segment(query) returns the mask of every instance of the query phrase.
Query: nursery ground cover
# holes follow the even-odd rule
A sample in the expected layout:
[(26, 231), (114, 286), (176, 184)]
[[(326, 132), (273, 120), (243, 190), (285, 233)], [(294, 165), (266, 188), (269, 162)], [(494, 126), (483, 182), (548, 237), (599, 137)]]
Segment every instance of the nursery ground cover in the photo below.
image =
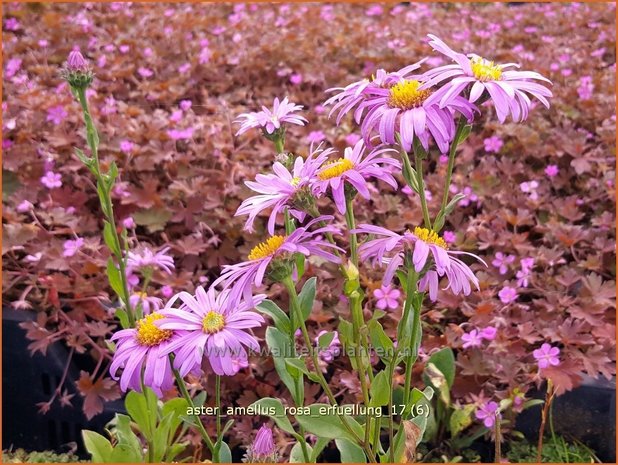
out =
[[(118, 221), (126, 222), (136, 241), (169, 247), (177, 268), (171, 276), (156, 272), (152, 279), (160, 298), (215, 280), (223, 265), (242, 261), (265, 234), (267, 216), (259, 217), (253, 234), (242, 230), (245, 219), (232, 216), (249, 191), (242, 183), (271, 166), (274, 155), (271, 142), (251, 131), (236, 138), (236, 116), (286, 96), (305, 107), (306, 127), (289, 127), (285, 148), (298, 154), (308, 155), (310, 143), (323, 143), (341, 150), (359, 138), (350, 119), (337, 128), (328, 119), (324, 90), (370, 76), (379, 68), (396, 70), (429, 54), (423, 39), (430, 32), (463, 50), (474, 50), (500, 62), (517, 62), (552, 79), (552, 109), (533, 112), (525, 125), (498, 122), (488, 107), (458, 156), (450, 192), (465, 194), (443, 230), (445, 240), (459, 249), (478, 253), (490, 266), (478, 274), (482, 289), (463, 300), (445, 293), (423, 313), (424, 339), (417, 374), (434, 349), (447, 345), (455, 350), (458, 372), (452, 391), (453, 405), (478, 407), (507, 398), (522, 406), (527, 392), (550, 376), (559, 394), (578, 386), (583, 376), (614, 376), (615, 306), (615, 28), (613, 4), (440, 5), (147, 5), (121, 3), (105, 5), (7, 5), (4, 11), (3, 180), (3, 294), (12, 307), (37, 313), (34, 322), (25, 325), (34, 351), (44, 351), (53, 341), (63, 341), (75, 354), (89, 353), (96, 362), (77, 382), (77, 393), (68, 386), (54, 402), (70, 403), (73, 394), (86, 397), (86, 416), (96, 415), (105, 401), (121, 397), (117, 386), (108, 378), (109, 356), (105, 343), (116, 327), (104, 271), (107, 261), (98, 232), (101, 227), (98, 200), (87, 172), (74, 155), (73, 146), (84, 146), (80, 109), (57, 71), (75, 45), (93, 62), (96, 78), (88, 94), (101, 137), (100, 156), (105, 166), (116, 160), (122, 175), (114, 191)], [(377, 223), (399, 232), (423, 220), (419, 202), (398, 178), (401, 189), (359, 205), (359, 223)], [(273, 363), (261, 357), (224, 386), (225, 402), (245, 406), (262, 397), (287, 397), (281, 385), (272, 382)], [(312, 334), (331, 329), (348, 312), (333, 268), (313, 265), (306, 272), (318, 276), (320, 285), (310, 321)], [(381, 288), (380, 274), (367, 265), (361, 269), (361, 281), (370, 297), (364, 312), (387, 308), (384, 326), (391, 335), (401, 314), (400, 295), (392, 310)], [(351, 403), (360, 398), (360, 387), (349, 366), (335, 359), (324, 370)], [(426, 174), (430, 211), (437, 212), (446, 165), (434, 152)], [(560, 365), (539, 373), (533, 351), (545, 343), (560, 347)], [(252, 436), (252, 418), (239, 418), (233, 428), (232, 447)], [(473, 331), (488, 327), (497, 328), (495, 339), (476, 345)], [(273, 301), (285, 295), (284, 287), (275, 284), (265, 291)], [(432, 66), (444, 63), (434, 56)]]

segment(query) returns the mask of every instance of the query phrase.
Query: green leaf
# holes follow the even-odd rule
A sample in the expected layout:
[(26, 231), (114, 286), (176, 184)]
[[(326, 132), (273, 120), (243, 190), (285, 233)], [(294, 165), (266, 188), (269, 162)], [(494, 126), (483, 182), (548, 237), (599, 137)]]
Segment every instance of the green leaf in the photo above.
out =
[(322, 334), (318, 339), (318, 347), (321, 349), (327, 349), (330, 345), (334, 338), (335, 334), (334, 332), (329, 332)]
[(126, 444), (117, 444), (114, 448), (110, 457), (110, 462), (117, 463), (131, 463), (142, 462), (143, 458), (141, 454), (137, 456), (133, 448)]
[(5, 201), (18, 190), (22, 186), (16, 174), (12, 172), (2, 169), (2, 190), (3, 200)]
[(456, 436), (465, 429), (471, 425), (473, 421), (472, 417), (472, 413), (475, 408), (473, 404), (467, 404), (460, 408), (454, 407), (449, 420), (449, 428), (452, 438)]
[(339, 337), (342, 344), (347, 346), (350, 342), (354, 341), (353, 329), (352, 324), (348, 321), (340, 318), (339, 324), (337, 330), (338, 328)]
[(299, 294), (299, 302), (303, 317), (306, 322), (312, 310), (315, 298), (316, 292), (316, 284), (317, 280), (314, 276), (305, 282)]
[(340, 462), (343, 463), (366, 463), (367, 461), (365, 454), (362, 448), (356, 444), (348, 440), (344, 439), (336, 439), (335, 442), (340, 452), (341, 459)]
[(524, 410), (534, 406), (540, 405), (544, 404), (544, 400), (540, 399), (532, 399), (527, 401), (522, 405), (522, 409)]
[(457, 139), (456, 145), (458, 145), (464, 142), (468, 137), (471, 132), (472, 129), (472, 125), (465, 125), (462, 129)]
[(264, 300), (255, 308), (260, 312), (269, 316), (274, 321), (275, 327), (285, 334), (290, 334), (290, 320), (286, 313), (276, 304), (270, 300)]
[(304, 387), (302, 376), (295, 377), (291, 374), (285, 361), (286, 358), (292, 358), (296, 356), (294, 345), (290, 341), (288, 336), (275, 327), (268, 327), (265, 335), (265, 339), (274, 361), (275, 368), (280, 378), (292, 395), (297, 405), (303, 402), (304, 395), (303, 393)]
[(388, 373), (384, 370), (379, 372), (378, 372), (371, 383), (370, 390), (370, 401), (369, 405), (373, 407), (377, 407), (382, 406), (387, 404), (389, 399), (389, 392), (390, 390)]
[(135, 391), (130, 391), (127, 395), (125, 401), (125, 407), (132, 419), (136, 422), (144, 436), (149, 440), (153, 437), (157, 419), (157, 398), (153, 391), (149, 388), (145, 388), (144, 393), (139, 393)]
[[(296, 442), (292, 448), (290, 454), (290, 458), (289, 463), (307, 463), (303, 454), (302, 446), (300, 442)], [(311, 456), (313, 451), (312, 447), (308, 444), (306, 444), (307, 451), (311, 458)]]
[[(329, 412), (329, 404), (314, 404), (309, 406), (308, 405), (309, 413), (295, 416), (299, 424), (304, 427), (307, 431), (320, 437), (332, 439), (342, 438), (354, 441), (354, 436), (347, 430), (339, 416), (333, 413)], [(347, 421), (350, 425), (352, 429), (359, 437), (363, 437), (363, 427), (350, 416), (346, 416)]]
[(261, 412), (269, 412), (267, 413), (263, 413), (273, 419), (279, 428), (290, 434), (296, 434), (296, 433), (292, 425), (285, 412), (285, 408), (279, 399), (272, 398), (266, 397), (268, 398), (263, 398), (253, 403), (250, 407)]
[(371, 319), (368, 324), (369, 333), (372, 345), (382, 360), (390, 360), (394, 354), (394, 346), (393, 342), (386, 334), (381, 324), (376, 319)]
[(107, 264), (107, 275), (110, 285), (118, 297), (122, 298), (124, 294), (124, 290), (121, 277), (120, 271), (116, 267), (111, 257), (109, 257)]
[(165, 208), (153, 208), (137, 211), (132, 215), (137, 225), (146, 227), (149, 232), (151, 233), (163, 230), (167, 223), (173, 215), (171, 211)]
[[(111, 456), (118, 461), (135, 462), (139, 462), (143, 460), (142, 448), (139, 439), (132, 430), (130, 423), (131, 421), (129, 416), (121, 414), (116, 414), (116, 434), (118, 442), (114, 449), (114, 454)], [(120, 446), (121, 451), (117, 452)]]
[(128, 315), (127, 314), (125, 310), (121, 308), (117, 308), (116, 310), (115, 308), (115, 315), (118, 319), (120, 322), (122, 328), (125, 329), (129, 327)]
[(176, 431), (182, 422), (180, 416), (186, 414), (189, 404), (185, 398), (173, 398), (164, 403), (161, 409), (161, 414), (162, 418), (166, 418), (169, 414), (173, 417), (170, 423), (170, 435), (168, 438), (168, 443), (171, 443)]
[(448, 384), (449, 389), (452, 388), (453, 383), (455, 378), (455, 360), (453, 352), (451, 348), (446, 347), (431, 355), (432, 356), (428, 359), (428, 363), (433, 363), (438, 369), (445, 377)]
[(450, 405), (450, 395), (448, 383), (444, 374), (432, 363), (428, 362), (425, 368), (424, 373), (427, 382), (431, 383), (431, 385), (437, 389), (440, 394), (440, 398), (445, 405)]
[(219, 458), (219, 463), (232, 463), (232, 456), (231, 451), (229, 447), (226, 442), (221, 442), (220, 447), (218, 454)]
[(83, 430), (82, 435), (86, 450), (91, 454), (92, 462), (97, 463), (101, 463), (110, 462), (113, 449), (110, 441), (101, 435), (93, 431)]

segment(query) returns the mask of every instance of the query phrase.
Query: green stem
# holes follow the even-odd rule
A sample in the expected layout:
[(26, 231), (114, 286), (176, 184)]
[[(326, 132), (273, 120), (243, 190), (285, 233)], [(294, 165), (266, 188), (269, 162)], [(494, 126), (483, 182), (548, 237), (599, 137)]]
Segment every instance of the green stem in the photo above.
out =
[(122, 254), (123, 247), (119, 238), (116, 226), (113, 209), (113, 203), (111, 198), (110, 191), (106, 184), (102, 174), (98, 154), (98, 135), (89, 111), (85, 88), (81, 88), (76, 91), (83, 111), (84, 120), (86, 127), (88, 144), (95, 162), (94, 168), (98, 188), (104, 194), (101, 199), (103, 211), (109, 222), (111, 227), (112, 236), (117, 252), (111, 251), (113, 255), (115, 255), (118, 262), (122, 284), (122, 290), (123, 296), (119, 296), (124, 302), (130, 326), (135, 326), (135, 317), (130, 304), (130, 295), (126, 271), (125, 259)]
[(348, 229), (350, 236), (349, 240), (350, 242), (350, 246), (351, 260), (355, 267), (358, 267), (358, 251), (357, 238), (356, 233), (352, 232), (355, 228), (355, 220), (353, 208), (353, 199), (346, 196), (346, 211), (345, 216)]
[[(313, 348), (302, 313), (298, 299), (295, 286), (290, 276), (289, 276), (282, 281), (289, 293), (292, 306), (292, 310), (297, 316), (306, 346), (311, 351), (315, 374), (321, 387), (328, 398), (331, 405), (337, 405), (337, 402), (322, 372), (319, 368), (319, 361), (317, 351)], [(369, 446), (363, 439), (359, 437), (349, 424), (347, 418), (338, 412), (337, 415), (346, 429), (363, 449), (372, 462), (377, 462), (374, 454)]]
[[(436, 219), (444, 214), (448, 201), (451, 181), (454, 165), (455, 157), (458, 145), (458, 141), (466, 124), (466, 118), (460, 117), (457, 125), (456, 132), (449, 150), (449, 155), (447, 167), (447, 171), (445, 181), (440, 211), (436, 217)], [(435, 230), (437, 234), (442, 227), (438, 225)]]
[[(173, 373), (177, 383), (182, 395), (187, 401), (192, 410), (195, 411), (195, 406), (191, 397), (182, 378), (179, 373), (177, 369), (172, 368)], [(196, 425), (204, 441), (212, 454), (214, 454), (214, 445), (203, 425), (200, 418), (198, 414), (194, 414)], [(170, 353), (170, 361), (173, 368), (173, 357)]]
[(284, 152), (284, 147), (285, 137), (282, 135), (273, 140), (277, 154), (285, 153)]
[(422, 154), (417, 151), (415, 153), (415, 162), (417, 181), (418, 186), (419, 190), (419, 194), (421, 201), (421, 205), (424, 221), (425, 228), (431, 230), (432, 227), (430, 219), (426, 200), (424, 182), (423, 178), (422, 163), (423, 158)]

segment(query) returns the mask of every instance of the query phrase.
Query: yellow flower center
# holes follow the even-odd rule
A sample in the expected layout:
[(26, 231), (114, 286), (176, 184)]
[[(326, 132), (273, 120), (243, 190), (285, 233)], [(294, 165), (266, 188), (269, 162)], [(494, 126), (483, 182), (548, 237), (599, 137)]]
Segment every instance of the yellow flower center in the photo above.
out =
[(223, 315), (214, 311), (209, 311), (203, 319), (202, 327), (204, 332), (210, 334), (216, 333), (223, 329), (225, 324), (225, 320)]
[(294, 177), (290, 182), (291, 185), (295, 187), (297, 187), (299, 184), (301, 180), (301, 178), (299, 177)]
[(319, 179), (324, 181), (330, 179), (340, 176), (345, 172), (353, 168), (354, 168), (354, 164), (350, 159), (340, 158), (327, 164), (318, 175)]
[(502, 69), (492, 61), (487, 60), (479, 57), (480, 58), (472, 58), (470, 61), (470, 65), (473, 73), (475, 77), (481, 81), (488, 81), (499, 80), (502, 74)]
[(430, 230), (426, 228), (419, 227), (415, 227), (414, 231), (414, 235), (425, 242), (434, 244), (446, 250), (447, 246), (445, 241), (434, 231)]
[(431, 93), (430, 89), (419, 90), (421, 83), (416, 80), (404, 80), (393, 86), (390, 90), (390, 94), (388, 98), (388, 106), (392, 108), (399, 108), (403, 110), (409, 110), (420, 106), (428, 98)]
[(165, 317), (162, 315), (157, 313), (153, 313), (138, 321), (136, 325), (136, 339), (141, 345), (148, 346), (154, 346), (166, 341), (172, 337), (173, 331), (171, 330), (164, 330), (157, 327), (154, 322)]
[(274, 255), (281, 246), (285, 240), (285, 236), (275, 235), (263, 242), (254, 247), (250, 252), (248, 256), (248, 260), (253, 260), (262, 259), (266, 257)]
[(136, 292), (133, 294), (143, 300), (144, 299), (147, 297), (147, 293), (143, 292)]

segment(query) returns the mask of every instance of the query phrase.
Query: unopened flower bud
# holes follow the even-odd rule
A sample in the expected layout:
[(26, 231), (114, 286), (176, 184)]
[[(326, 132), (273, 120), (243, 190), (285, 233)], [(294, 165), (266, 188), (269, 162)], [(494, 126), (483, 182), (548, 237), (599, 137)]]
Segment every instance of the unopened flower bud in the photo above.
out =
[(67, 70), (74, 72), (88, 72), (88, 64), (87, 62), (79, 50), (73, 50), (69, 55), (67, 61)]
[(277, 459), (276, 447), (274, 441), (272, 429), (266, 425), (263, 425), (258, 431), (254, 441), (247, 452), (246, 463), (274, 463)]
[(61, 71), (61, 75), (70, 85), (73, 90), (83, 90), (90, 86), (94, 76), (90, 67), (87, 61), (79, 51), (75, 50), (70, 53), (64, 66)]

